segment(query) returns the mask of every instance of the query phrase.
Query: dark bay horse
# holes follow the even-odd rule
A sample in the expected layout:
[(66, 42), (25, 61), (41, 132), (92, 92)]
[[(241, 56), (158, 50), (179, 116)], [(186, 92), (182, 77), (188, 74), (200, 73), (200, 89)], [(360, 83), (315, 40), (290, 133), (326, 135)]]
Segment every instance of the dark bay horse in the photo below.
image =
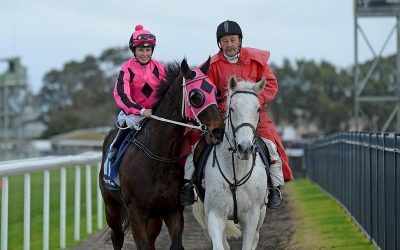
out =
[[(143, 150), (133, 143), (129, 144), (121, 162), (119, 175), (120, 179), (120, 191), (113, 191), (105, 188), (103, 179), (103, 163), (99, 176), (100, 189), (105, 203), (106, 220), (111, 230), (111, 238), (114, 249), (121, 249), (123, 245), (125, 232), (130, 227), (137, 249), (155, 249), (155, 241), (161, 230), (163, 220), (168, 229), (171, 240), (170, 249), (183, 249), (182, 242), (183, 222), (183, 207), (179, 204), (180, 194), (183, 183), (183, 169), (178, 166), (177, 161), (171, 161), (178, 157), (181, 141), (185, 128), (181, 126), (150, 119), (138, 133), (136, 139), (142, 143), (147, 149)], [(157, 92), (159, 101), (155, 108), (153, 113), (157, 116), (180, 122), (184, 121), (181, 112), (183, 101), (201, 104), (201, 93), (193, 93), (183, 96), (182, 83), (199, 80), (202, 87), (206, 85), (208, 91), (216, 89), (211, 88), (205, 75), (210, 65), (210, 59), (198, 70), (190, 70), (185, 58), (181, 64), (174, 63), (167, 68), (167, 79), (161, 85)], [(196, 114), (199, 121), (207, 127), (206, 137), (209, 143), (216, 143), (222, 140), (224, 124), (216, 105), (212, 104)], [(106, 136), (103, 146), (103, 162), (104, 164), (105, 153), (117, 132), (115, 128)], [(204, 74), (199, 79), (199, 74)], [(214, 90), (212, 94), (215, 97)]]

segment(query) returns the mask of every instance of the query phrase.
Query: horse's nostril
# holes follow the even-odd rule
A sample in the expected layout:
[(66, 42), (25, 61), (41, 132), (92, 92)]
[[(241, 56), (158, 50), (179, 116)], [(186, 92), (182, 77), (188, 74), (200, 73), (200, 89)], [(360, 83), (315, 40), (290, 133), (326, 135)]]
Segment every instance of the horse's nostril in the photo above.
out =
[(240, 144), (238, 144), (237, 147), (238, 151), (245, 154), (250, 153), (252, 153), (254, 148), (254, 145), (248, 146), (244, 146)]
[(216, 128), (212, 130), (212, 132), (213, 136), (217, 138), (222, 139), (224, 134), (224, 130), (219, 128)]

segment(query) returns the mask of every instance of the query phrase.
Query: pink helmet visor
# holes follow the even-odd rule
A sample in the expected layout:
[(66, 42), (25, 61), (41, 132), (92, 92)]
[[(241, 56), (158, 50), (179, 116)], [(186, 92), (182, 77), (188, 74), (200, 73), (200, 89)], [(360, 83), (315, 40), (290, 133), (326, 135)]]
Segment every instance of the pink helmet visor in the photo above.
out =
[(184, 87), (185, 103), (184, 112), (184, 116), (189, 119), (195, 119), (204, 109), (213, 104), (217, 104), (215, 95), (216, 89), (215, 85), (211, 82), (205, 74), (198, 69), (195, 69), (196, 75), (194, 78), (186, 82), (186, 84)]

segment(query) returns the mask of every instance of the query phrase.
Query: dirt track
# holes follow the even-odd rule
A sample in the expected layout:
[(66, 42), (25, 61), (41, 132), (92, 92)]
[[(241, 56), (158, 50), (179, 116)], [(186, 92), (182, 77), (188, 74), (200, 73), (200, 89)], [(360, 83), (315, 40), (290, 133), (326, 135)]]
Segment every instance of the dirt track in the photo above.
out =
[[(260, 241), (257, 249), (285, 249), (289, 248), (289, 243), (294, 231), (294, 218), (292, 214), (292, 209), (290, 199), (287, 194), (284, 194), (285, 202), (282, 208), (275, 210), (267, 210), (267, 215), (263, 226), (260, 233)], [(185, 225), (183, 237), (183, 244), (185, 249), (196, 250), (211, 249), (211, 243), (195, 220), (191, 212), (191, 208), (187, 208), (184, 213), (185, 221)], [(101, 232), (94, 235), (90, 238), (80, 245), (74, 248), (76, 250), (93, 249), (106, 250), (113, 249), (111, 242), (104, 243), (104, 237), (101, 236), (103, 232)], [(169, 249), (170, 241), (165, 225), (164, 225), (161, 233), (156, 242), (156, 249)], [(130, 234), (125, 237), (124, 249), (136, 249), (131, 235)], [(241, 239), (237, 240), (231, 240), (230, 245), (232, 250), (241, 249)]]

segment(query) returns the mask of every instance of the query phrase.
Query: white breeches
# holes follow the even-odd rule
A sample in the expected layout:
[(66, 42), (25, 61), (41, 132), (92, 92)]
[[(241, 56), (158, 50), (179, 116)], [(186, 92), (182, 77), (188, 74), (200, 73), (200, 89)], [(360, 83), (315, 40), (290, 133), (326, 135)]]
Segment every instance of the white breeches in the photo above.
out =
[(195, 169), (193, 159), (193, 154), (195, 147), (196, 149), (197, 144), (197, 142), (192, 148), (192, 150), (190, 154), (186, 157), (185, 166), (185, 168), (184, 179), (189, 180), (191, 180), (192, 177)]
[(282, 186), (285, 184), (283, 174), (282, 167), (282, 162), (277, 150), (277, 146), (270, 140), (262, 137), (261, 138), (266, 145), (270, 155), (271, 162), (273, 162), (274, 163), (270, 165), (270, 170), (269, 170), (272, 183), (273, 187)]

